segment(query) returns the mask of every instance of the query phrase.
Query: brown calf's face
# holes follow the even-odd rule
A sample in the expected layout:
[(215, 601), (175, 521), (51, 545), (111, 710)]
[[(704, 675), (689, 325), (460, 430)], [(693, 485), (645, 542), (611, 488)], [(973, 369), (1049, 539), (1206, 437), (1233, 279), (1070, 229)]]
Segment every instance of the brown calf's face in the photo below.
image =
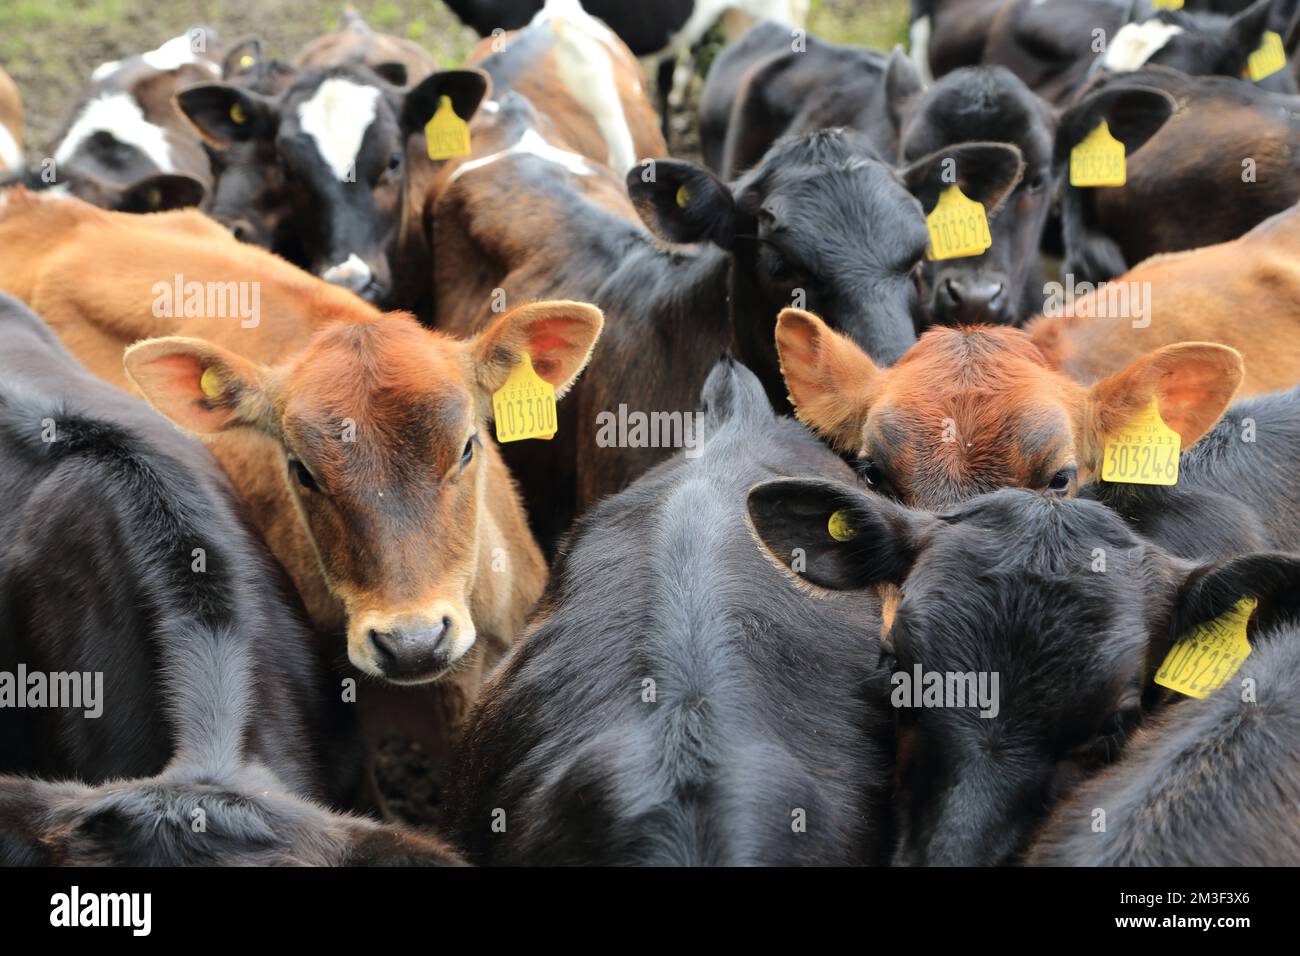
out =
[(1107, 437), (1156, 398), (1163, 420), (1180, 434), (1185, 449), (1216, 423), (1241, 382), (1241, 356), (1229, 347), (1204, 343), (1183, 343), (1160, 348), (1089, 389), (1049, 367), (1033, 342), (1020, 330), (988, 326), (930, 330), (894, 367), (879, 369), (858, 347), (809, 313), (789, 308), (781, 313), (777, 330), (777, 347), (787, 388), (799, 418), (841, 451), (858, 454), (860, 474), (876, 489), (913, 506), (937, 509), (1000, 487), (1023, 487), (1053, 496), (1073, 495), (1081, 484), (1099, 472)]
[(477, 633), (469, 610), (479, 559), (485, 494), (510, 494), (509, 488), (490, 488), (485, 453), (492, 442), (487, 428), (492, 396), (527, 352), (538, 374), (563, 393), (583, 367), (603, 323), (598, 309), (580, 303), (542, 302), (520, 307), (502, 316), (478, 337), (463, 342), (421, 328), (410, 316), (394, 312), (364, 323), (340, 323), (326, 327), (301, 351), (277, 367), (259, 366), (201, 339), (167, 338), (144, 341), (126, 350), (126, 370), (155, 408), (190, 431), (207, 436), (236, 427), (253, 427), (278, 441), (285, 455), (285, 476), (327, 582), (347, 612), (349, 659), (362, 671), (400, 683), (421, 683), (440, 677), (473, 647)]

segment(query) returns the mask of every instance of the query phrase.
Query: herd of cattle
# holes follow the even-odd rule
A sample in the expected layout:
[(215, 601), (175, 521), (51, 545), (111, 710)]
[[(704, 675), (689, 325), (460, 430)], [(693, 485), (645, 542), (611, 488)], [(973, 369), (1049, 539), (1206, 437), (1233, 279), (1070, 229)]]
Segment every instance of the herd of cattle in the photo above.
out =
[[(18, 89), (0, 77), (0, 613), (0, 864), (1300, 864), (1300, 56), (1300, 1), (942, 0), (914, 3), (910, 55), (836, 45), (806, 34), (799, 0), (635, 4), (461, 0), (449, 5), (484, 36), (462, 67), (440, 70), (416, 43), (372, 31), (356, 13), (285, 63), (202, 28), (95, 70), (47, 159), (24, 154)], [(443, 782), (439, 835), (394, 825), (375, 781), (376, 747), (391, 733), (419, 743)], [(750, 25), (713, 60), (698, 99), (702, 164), (668, 157), (664, 116), (692, 74), (688, 50), (722, 12)], [(942, 212), (957, 202), (984, 240), (945, 257)], [(653, 100), (637, 56), (666, 53)], [(1094, 148), (1118, 178), (1088, 185)]]

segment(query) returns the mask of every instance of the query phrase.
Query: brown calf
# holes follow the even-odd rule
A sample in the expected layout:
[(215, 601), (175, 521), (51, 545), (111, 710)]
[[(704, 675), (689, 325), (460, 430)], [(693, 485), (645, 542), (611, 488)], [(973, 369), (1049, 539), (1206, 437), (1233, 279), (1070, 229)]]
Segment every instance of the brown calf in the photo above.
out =
[(0, 68), (0, 172), (21, 168), (23, 164), (23, 144), (22, 103), (18, 88), (6, 71)]
[[(404, 684), (426, 683), (454, 670), (454, 676), (418, 693), (364, 689), (359, 696), (367, 725), (387, 724), (424, 741), (436, 755), (475, 692), (484, 670), (511, 643), (542, 588), (546, 569), (487, 425), (491, 397), (527, 352), (537, 372), (562, 394), (583, 367), (603, 323), (597, 308), (577, 303), (540, 302), (515, 308), (466, 341), (423, 329), (406, 313), (382, 314), (350, 294), (236, 240), (217, 224), (194, 212), (132, 217), (99, 211), (76, 200), (40, 198), (15, 189), (0, 213), (0, 250), (24, 250), (0, 256), (0, 287), (27, 301), (93, 371), (119, 386), (135, 385), (158, 410), (189, 430), (208, 437), (256, 524), (297, 585), (319, 630), (347, 629), (348, 658), (364, 673)], [(171, 291), (176, 282), (202, 284), (193, 288), (258, 290), (260, 321), (244, 315), (189, 314)], [(414, 704), (396, 716), (392, 703)]]
[[(1235, 240), (1194, 250), (1155, 256), (1062, 309), (1059, 316), (1042, 316), (1031, 321), (1025, 328), (1048, 362), (1078, 382), (1092, 382), (1119, 370), (1144, 351), (1175, 342), (1195, 340), (1219, 342), (1239, 350), (1246, 364), (1242, 394), (1255, 394), (1285, 388), (1300, 382), (1300, 208), (1299, 204), (1273, 216)], [(1135, 315), (1134, 302), (1143, 302), (1144, 315)]]
[(468, 64), (487, 71), (498, 96), (510, 88), (526, 98), (555, 124), (557, 136), (580, 154), (623, 175), (640, 159), (666, 156), (668, 152), (656, 112), (644, 92), (644, 74), (637, 60), (623, 42), (601, 22), (586, 14), (576, 4), (570, 9), (540, 12), (527, 28), (480, 41), (468, 57)]
[(934, 510), (1003, 486), (1030, 488), (1050, 496), (1070, 495), (1099, 470), (1107, 436), (1156, 398), (1163, 420), (1180, 434), (1184, 449), (1202, 437), (1218, 420), (1235, 393), (1242, 377), (1241, 356), (1226, 346), (1197, 342), (1163, 346), (1089, 388), (1052, 368), (1028, 336), (1020, 330), (989, 326), (932, 329), (894, 366), (880, 369), (853, 343), (810, 313), (788, 308), (780, 314), (776, 336), (784, 377), (799, 418), (841, 451), (858, 454), (860, 474), (869, 485), (908, 504)]
[(436, 69), (436, 64), (430, 54), (414, 41), (392, 35), (374, 32), (358, 12), (350, 8), (344, 11), (342, 26), (338, 31), (315, 38), (303, 46), (294, 56), (293, 66), (299, 69), (326, 68), (349, 62), (363, 64), (395, 86), (408, 86), (417, 83)]

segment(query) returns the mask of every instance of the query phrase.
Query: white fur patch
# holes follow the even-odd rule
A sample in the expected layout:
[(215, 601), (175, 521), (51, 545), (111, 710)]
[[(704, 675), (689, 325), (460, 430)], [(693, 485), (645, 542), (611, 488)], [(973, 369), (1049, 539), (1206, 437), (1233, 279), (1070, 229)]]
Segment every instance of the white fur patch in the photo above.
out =
[(1141, 24), (1133, 23), (1125, 24), (1113, 38), (1102, 60), (1103, 68), (1117, 72), (1131, 72), (1139, 69), (1175, 36), (1183, 32), (1182, 27), (1157, 20), (1149, 20)]
[(299, 107), (299, 122), (302, 130), (312, 138), (319, 153), (341, 182), (353, 175), (354, 165), (366, 132), (376, 115), (380, 91), (376, 87), (358, 84), (345, 78), (332, 77), (323, 81), (313, 97)]
[(369, 266), (354, 253), (350, 253), (347, 259), (342, 263), (333, 266), (324, 272), (322, 276), (324, 280), (344, 287), (356, 292), (360, 291), (368, 285), (372, 276)]
[(92, 100), (84, 107), (55, 151), (56, 163), (63, 164), (69, 162), (84, 141), (100, 131), (108, 132), (120, 142), (136, 147), (162, 172), (169, 173), (175, 171), (165, 129), (146, 120), (140, 104), (127, 92), (106, 93)]
[(923, 82), (927, 85), (931, 84), (934, 80), (929, 60), (928, 49), (931, 33), (931, 23), (929, 15), (925, 15), (913, 22), (909, 30), (909, 54)]
[(108, 61), (97, 66), (92, 72), (91, 77), (93, 81), (100, 81), (118, 70), (121, 66), (121, 60)]
[(4, 124), (0, 124), (0, 170), (14, 170), (20, 168), (23, 164), (24, 158), (22, 149), (18, 145), (17, 139)]
[(574, 175), (590, 175), (592, 170), (587, 160), (580, 155), (560, 149), (546, 142), (542, 136), (532, 129), (528, 129), (519, 140), (509, 148), (476, 160), (464, 163), (455, 170), (450, 178), (453, 181), (468, 172), (485, 167), (511, 155), (530, 155), (561, 166)]
[(217, 73), (221, 68), (210, 61), (199, 57), (193, 49), (190, 35), (186, 33), (168, 40), (156, 49), (142, 54), (142, 58), (147, 65), (154, 69), (165, 72), (177, 69), (186, 64), (192, 63), (207, 67)]

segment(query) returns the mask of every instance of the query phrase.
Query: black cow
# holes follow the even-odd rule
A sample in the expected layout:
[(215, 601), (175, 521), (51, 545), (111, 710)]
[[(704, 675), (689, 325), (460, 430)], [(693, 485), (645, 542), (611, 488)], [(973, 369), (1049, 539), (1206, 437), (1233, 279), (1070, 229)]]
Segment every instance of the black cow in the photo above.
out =
[(909, 30), (909, 53), (924, 81), (928, 83), (956, 69), (980, 65), (990, 31), (999, 13), (1012, 0), (912, 0)]
[[(1156, 253), (1180, 251), (1229, 241), (1300, 200), (1300, 119), (1294, 110), (1294, 98), (1221, 77), (1192, 77), (1173, 70), (1153, 67), (1133, 73), (1100, 78), (1060, 120), (1052, 167), (1060, 190), (1060, 208), (1066, 256), (1064, 270), (1081, 283), (1106, 281)], [(1076, 188), (1069, 185), (1070, 152), (1104, 119), (1127, 150), (1127, 183), (1121, 188)]]
[(457, 858), (440, 842), (325, 809), (353, 802), (360, 789), (361, 742), (337, 677), (332, 679), (277, 567), (245, 525), (224, 476), (208, 452), (134, 398), (95, 378), (66, 351), (47, 327), (15, 299), (0, 295), (0, 492), (7, 504), (0, 519), (0, 676), (28, 704), (34, 676), (68, 695), (76, 678), (82, 694), (22, 708), (7, 699), (0, 723), (0, 772), (67, 779), (0, 776), (0, 865), (287, 864), (455, 863)]
[[(216, 147), (242, 146), (238, 165), (223, 166), (210, 209), (235, 230), (242, 228), (250, 197), (264, 196), (282, 183), (284, 193), (270, 200), (287, 206), (288, 215), (273, 221), (271, 229), (254, 232), (254, 238), (265, 243), (269, 230), (273, 250), (326, 279), (350, 288), (369, 301), (389, 305), (409, 305), (394, 279), (422, 272), (428, 261), (407, 261), (411, 250), (403, 242), (419, 229), (408, 220), (423, 208), (423, 191), (432, 167), (423, 131), (445, 95), (458, 117), (468, 122), (487, 90), (487, 77), (475, 69), (435, 72), (407, 91), (393, 86), (361, 64), (347, 64), (324, 70), (307, 70), (278, 95), (268, 96), (233, 84), (204, 84), (181, 91), (177, 99), (180, 108)], [(287, 238), (291, 245), (277, 246), (276, 237)], [(278, 166), (278, 179), (264, 165)]]
[(1217, 425), (1181, 456), (1177, 485), (1167, 487), (1097, 482), (1082, 489), (1081, 495), (1102, 501), (1125, 518), (1138, 533), (1181, 558), (1208, 560), (1258, 550), (1300, 551), (1300, 388), (1234, 401)]
[(888, 852), (888, 716), (873, 622), (879, 624), (879, 605), (866, 594), (813, 601), (753, 547), (744, 517), (744, 491), (754, 480), (774, 474), (815, 475), (846, 491), (854, 484), (851, 471), (792, 420), (775, 417), (758, 381), (744, 368), (725, 358), (710, 375), (703, 394), (705, 443), (698, 457), (677, 456), (586, 515), (565, 548), (534, 624), (491, 680), (470, 719), (456, 773), (452, 815), (457, 838), (474, 861), (499, 864), (710, 865), (879, 862)]
[[(1300, 863), (1300, 828), (1295, 825), (1300, 799), (1300, 633), (1300, 627), (1293, 621), (1256, 629), (1252, 652), (1234, 679), (1204, 700), (1186, 700), (1138, 731), (1121, 762), (1082, 784), (1052, 812), (1025, 859), (1031, 865), (1074, 866), (1295, 866)], [(1252, 692), (1246, 695), (1244, 682), (1253, 681)]]
[(900, 162), (905, 166), (927, 155), (942, 155), (943, 151), (977, 139), (1010, 144), (1018, 148), (1024, 164), (1024, 173), (989, 224), (992, 246), (982, 255), (929, 262), (923, 268), (930, 316), (939, 324), (1017, 324), (1042, 310), (1043, 297), (1038, 250), (1052, 205), (1052, 157), (1056, 120), (1054, 111), (1010, 72), (1002, 68), (970, 67), (951, 72), (901, 107)]
[(765, 21), (749, 29), (738, 42), (725, 48), (713, 63), (700, 98), (699, 117), (701, 149), (706, 164), (725, 179), (732, 179), (756, 165), (775, 141), (786, 135), (797, 135), (824, 128), (847, 127), (861, 132), (881, 156), (892, 157), (897, 153), (898, 134), (897, 105), (921, 89), (920, 77), (900, 47), (890, 56), (864, 48), (828, 43), (776, 22)]
[[(901, 586), (902, 599), (883, 647), (892, 665), (899, 755), (896, 773), (902, 839), (894, 860), (904, 864), (995, 864), (1017, 859), (1050, 806), (1114, 757), (1149, 708), (1176, 707), (1152, 678), (1178, 636), (1228, 611), (1244, 596), (1258, 597), (1257, 635), (1268, 635), (1276, 624), (1294, 618), (1300, 586), (1300, 557), (1265, 551), (1205, 565), (1184, 561), (1137, 537), (1120, 518), (1095, 501), (1044, 498), (1024, 490), (1004, 490), (966, 502), (938, 515), (908, 510), (879, 495), (824, 482), (784, 480), (758, 485), (749, 496), (750, 519), (772, 556), (790, 566), (792, 553), (802, 555), (804, 580), (831, 591), (886, 585)], [(966, 689), (982, 678), (994, 704), (971, 704)], [(937, 678), (946, 692), (927, 700), (917, 692)]]

